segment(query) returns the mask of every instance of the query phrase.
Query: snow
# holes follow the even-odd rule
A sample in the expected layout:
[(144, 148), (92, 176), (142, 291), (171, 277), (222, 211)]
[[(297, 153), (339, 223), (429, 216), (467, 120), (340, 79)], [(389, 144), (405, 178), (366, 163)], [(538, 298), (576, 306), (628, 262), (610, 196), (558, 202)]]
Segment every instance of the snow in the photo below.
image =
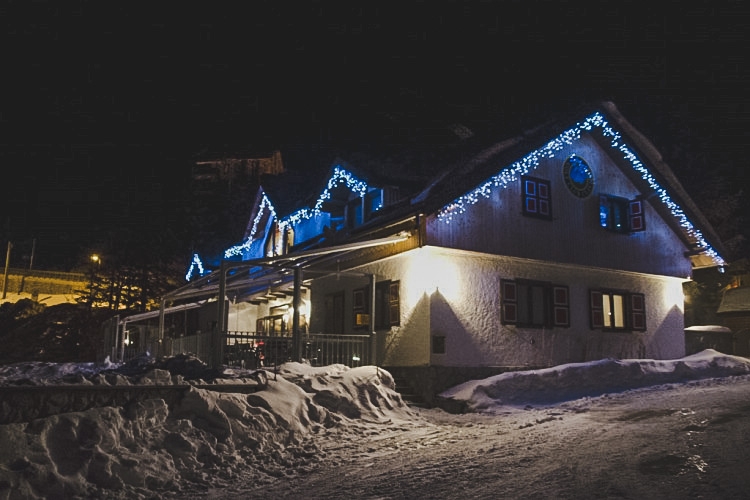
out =
[[(285, 363), (277, 371), (211, 370), (190, 355), (164, 359), (140, 358), (129, 363), (22, 363), (0, 366), (0, 411), (0, 499), (25, 498), (441, 498), (461, 496), (484, 498), (680, 498), (689, 497), (744, 498), (750, 485), (745, 469), (750, 457), (750, 360), (709, 350), (675, 360), (608, 359), (498, 375), (461, 384), (440, 394), (451, 407), (464, 407), (464, 414), (408, 405), (397, 392), (390, 372), (374, 366), (351, 368), (341, 365), (314, 367), (299, 363)], [(28, 396), (53, 393), (45, 409), (12, 407), (7, 398), (16, 391)], [(124, 404), (104, 396), (132, 389), (140, 396)], [(85, 409), (69, 410), (66, 405), (81, 404), (80, 389), (91, 395)], [(19, 418), (36, 412), (37, 418)]]
[(686, 327), (685, 331), (710, 332), (731, 333), (731, 329), (727, 327), (718, 325), (693, 325), (695, 326)]

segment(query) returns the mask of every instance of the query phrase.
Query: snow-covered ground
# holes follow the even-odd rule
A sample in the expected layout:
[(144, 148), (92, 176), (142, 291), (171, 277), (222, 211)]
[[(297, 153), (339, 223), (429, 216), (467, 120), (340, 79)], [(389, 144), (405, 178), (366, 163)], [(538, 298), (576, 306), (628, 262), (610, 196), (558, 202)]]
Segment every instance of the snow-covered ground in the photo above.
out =
[[(441, 395), (472, 410), (462, 414), (408, 406), (400, 397), (388, 372), (373, 366), (350, 369), (342, 365), (315, 368), (299, 363), (284, 364), (276, 376), (268, 371), (265, 389), (258, 373), (228, 370), (212, 373), (195, 359), (141, 360), (126, 365), (28, 363), (0, 366), (0, 386), (31, 387), (39, 385), (190, 386), (181, 400), (171, 404), (154, 397), (124, 406), (103, 406), (0, 426), (0, 498), (355, 498), (378, 499), (446, 498), (747, 498), (750, 493), (750, 360), (709, 350), (677, 360), (603, 360), (533, 371), (508, 373), (456, 386)], [(247, 384), (251, 391), (220, 392), (204, 388), (213, 384)]]

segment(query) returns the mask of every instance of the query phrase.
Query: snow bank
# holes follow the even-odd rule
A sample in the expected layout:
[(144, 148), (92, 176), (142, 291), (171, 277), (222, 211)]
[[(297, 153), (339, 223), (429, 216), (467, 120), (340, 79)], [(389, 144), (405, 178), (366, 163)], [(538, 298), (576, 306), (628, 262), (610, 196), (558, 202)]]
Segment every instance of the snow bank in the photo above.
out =
[[(314, 439), (317, 434), (332, 432), (356, 419), (376, 422), (409, 417), (410, 411), (395, 390), (390, 373), (375, 367), (348, 368), (340, 365), (318, 369), (296, 363), (282, 364), (280, 374), (266, 373), (267, 386), (262, 390), (248, 394), (215, 391), (189, 386), (180, 401), (171, 405), (162, 399), (145, 399), (120, 407), (96, 407), (85, 411), (64, 413), (23, 423), (0, 425), (0, 498), (151, 498), (168, 493), (176, 496), (235, 482), (251, 473), (257, 483), (288, 474), (313, 470), (322, 455)], [(172, 372), (153, 366), (165, 366), (152, 362), (137, 362), (127, 366), (79, 364), (76, 371), (73, 366), (44, 363), (15, 364), (0, 368), (0, 385), (36, 384), (65, 386), (75, 380), (87, 384), (188, 384), (187, 371), (192, 376), (205, 375), (198, 360), (172, 360)], [(215, 379), (193, 378), (203, 384), (247, 381), (258, 374), (226, 369)]]
[(446, 406), (461, 407), (474, 411), (488, 411), (504, 406), (519, 406), (552, 404), (588, 396), (597, 396), (610, 392), (618, 392), (647, 386), (708, 378), (750, 374), (750, 360), (741, 357), (725, 355), (711, 349), (676, 360), (628, 359), (624, 360), (606, 359), (591, 362), (566, 364), (544, 369), (503, 373), (486, 379), (470, 381), (442, 392), (439, 397), (449, 401)]

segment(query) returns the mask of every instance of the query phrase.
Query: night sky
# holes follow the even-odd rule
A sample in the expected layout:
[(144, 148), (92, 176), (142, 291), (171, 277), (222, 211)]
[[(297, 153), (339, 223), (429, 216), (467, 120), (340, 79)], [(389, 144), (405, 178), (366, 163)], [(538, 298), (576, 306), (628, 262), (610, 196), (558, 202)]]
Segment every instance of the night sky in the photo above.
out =
[[(588, 2), (244, 2), (191, 6), (175, 2), (130, 3), (74, 2), (4, 2), (0, 9), (3, 54), (2, 95), (0, 102), (0, 160), (3, 166), (2, 241), (37, 238), (52, 267), (54, 248), (72, 250), (83, 234), (88, 240), (111, 225), (169, 224), (168, 208), (173, 180), (189, 171), (191, 159), (202, 151), (236, 147), (261, 151), (280, 148), (287, 168), (312, 168), (318, 151), (356, 129), (366, 136), (371, 117), (379, 113), (469, 116), (494, 120), (531, 110), (550, 110), (586, 99), (612, 99), (628, 119), (655, 143), (679, 177), (681, 169), (694, 180), (696, 170), (729, 177), (734, 187), (743, 183), (750, 116), (748, 90), (750, 6), (744, 2), (620, 2), (604, 7)], [(122, 205), (144, 207), (123, 213)]]

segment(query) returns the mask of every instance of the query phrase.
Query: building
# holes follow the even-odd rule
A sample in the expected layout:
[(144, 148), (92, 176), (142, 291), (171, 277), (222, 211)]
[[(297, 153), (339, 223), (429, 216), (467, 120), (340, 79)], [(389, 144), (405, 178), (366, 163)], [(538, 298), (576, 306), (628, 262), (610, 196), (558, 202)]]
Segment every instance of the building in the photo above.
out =
[(428, 395), (466, 379), (514, 369), (543, 367), (606, 358), (676, 358), (685, 355), (683, 283), (699, 268), (724, 265), (720, 240), (651, 143), (623, 117), (614, 104), (602, 101), (514, 136), (488, 138), (459, 127), (451, 141), (441, 136), (431, 144), (406, 145), (398, 151), (354, 152), (334, 163), (326, 179), (297, 179), (280, 175), (258, 189), (243, 241), (227, 250), (220, 268), (165, 296), (159, 335), (165, 337), (163, 323), (172, 308), (191, 307), (196, 319), (186, 338), (199, 331), (210, 340), (214, 364), (271, 353), (270, 339), (285, 339), (283, 355), (273, 354), (273, 359), (307, 359), (314, 363), (374, 363), (420, 383), (421, 391)]

